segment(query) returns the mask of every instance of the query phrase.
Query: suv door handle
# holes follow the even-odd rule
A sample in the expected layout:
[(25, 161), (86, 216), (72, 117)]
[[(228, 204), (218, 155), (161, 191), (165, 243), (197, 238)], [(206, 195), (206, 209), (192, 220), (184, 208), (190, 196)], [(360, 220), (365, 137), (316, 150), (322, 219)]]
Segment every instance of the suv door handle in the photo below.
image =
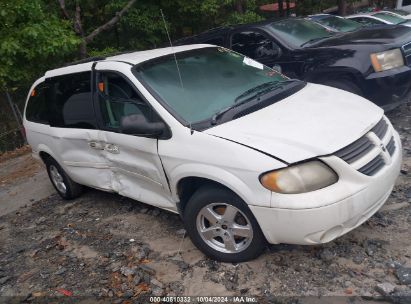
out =
[(89, 144), (90, 148), (98, 150), (104, 150), (104, 145), (102, 143), (94, 141), (93, 141), (89, 142)]
[(106, 144), (104, 148), (107, 152), (115, 154), (119, 154), (120, 153), (119, 148), (117, 145), (111, 144)]

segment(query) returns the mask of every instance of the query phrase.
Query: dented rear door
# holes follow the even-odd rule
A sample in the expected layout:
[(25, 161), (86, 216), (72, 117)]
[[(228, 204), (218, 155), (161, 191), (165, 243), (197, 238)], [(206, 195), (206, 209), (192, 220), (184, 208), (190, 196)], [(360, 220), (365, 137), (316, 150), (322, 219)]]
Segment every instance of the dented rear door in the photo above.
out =
[(93, 107), (91, 70), (86, 70), (76, 73), (55, 76), (47, 78), (46, 82), (48, 86), (47, 99), (49, 114), (50, 129), (48, 133), (52, 136), (47, 137), (46, 145), (52, 148), (53, 157), (62, 165), (73, 180), (81, 184), (105, 190), (111, 190), (111, 184), (109, 167), (106, 159), (103, 154), (104, 148), (100, 143), (99, 139), (100, 135)]

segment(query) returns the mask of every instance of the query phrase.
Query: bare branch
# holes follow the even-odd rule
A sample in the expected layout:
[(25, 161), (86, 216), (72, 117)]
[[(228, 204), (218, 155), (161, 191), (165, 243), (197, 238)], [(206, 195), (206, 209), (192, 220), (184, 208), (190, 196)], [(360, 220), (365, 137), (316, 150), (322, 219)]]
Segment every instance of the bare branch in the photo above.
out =
[(137, 0), (130, 0), (123, 8), (122, 10), (115, 14), (117, 15), (113, 17), (113, 18), (106, 23), (102, 25), (96, 29), (92, 31), (89, 35), (84, 38), (86, 43), (88, 43), (92, 41), (97, 35), (104, 31), (111, 29), (120, 19), (133, 5), (136, 1)]
[(58, 0), (59, 4), (63, 14), (66, 19), (72, 19), (70, 18), (65, 6), (65, 0)]
[(74, 29), (76, 33), (82, 37), (84, 36), (84, 34), (81, 21), (81, 11), (79, 3), (79, 1), (76, 1), (76, 7), (74, 19)]

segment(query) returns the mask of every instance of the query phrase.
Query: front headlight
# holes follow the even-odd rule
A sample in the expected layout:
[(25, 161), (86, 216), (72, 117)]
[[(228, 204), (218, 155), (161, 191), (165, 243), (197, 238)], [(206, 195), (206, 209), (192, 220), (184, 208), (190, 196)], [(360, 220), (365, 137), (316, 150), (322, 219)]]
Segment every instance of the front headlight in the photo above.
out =
[(263, 174), (260, 178), (261, 184), (270, 191), (286, 194), (295, 194), (308, 192), (320, 189), (336, 183), (338, 180), (337, 174), (329, 167), (321, 161), (316, 160), (273, 171)]
[(400, 49), (394, 49), (392, 50), (378, 53), (374, 53), (370, 55), (371, 58), (371, 62), (373, 66), (375, 71), (378, 72), (384, 71), (399, 67), (404, 66), (404, 61), (402, 53)]

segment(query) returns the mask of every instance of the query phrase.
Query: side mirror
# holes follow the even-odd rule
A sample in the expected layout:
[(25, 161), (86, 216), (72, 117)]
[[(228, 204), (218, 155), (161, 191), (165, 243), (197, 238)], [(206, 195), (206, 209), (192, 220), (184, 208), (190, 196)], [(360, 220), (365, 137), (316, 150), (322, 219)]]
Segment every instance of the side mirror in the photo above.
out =
[(122, 117), (120, 124), (121, 129), (122, 133), (127, 134), (134, 135), (138, 135), (146, 137), (152, 137), (156, 138), (163, 134), (166, 130), (166, 125), (162, 122), (150, 122), (141, 114), (133, 114), (126, 116)]

